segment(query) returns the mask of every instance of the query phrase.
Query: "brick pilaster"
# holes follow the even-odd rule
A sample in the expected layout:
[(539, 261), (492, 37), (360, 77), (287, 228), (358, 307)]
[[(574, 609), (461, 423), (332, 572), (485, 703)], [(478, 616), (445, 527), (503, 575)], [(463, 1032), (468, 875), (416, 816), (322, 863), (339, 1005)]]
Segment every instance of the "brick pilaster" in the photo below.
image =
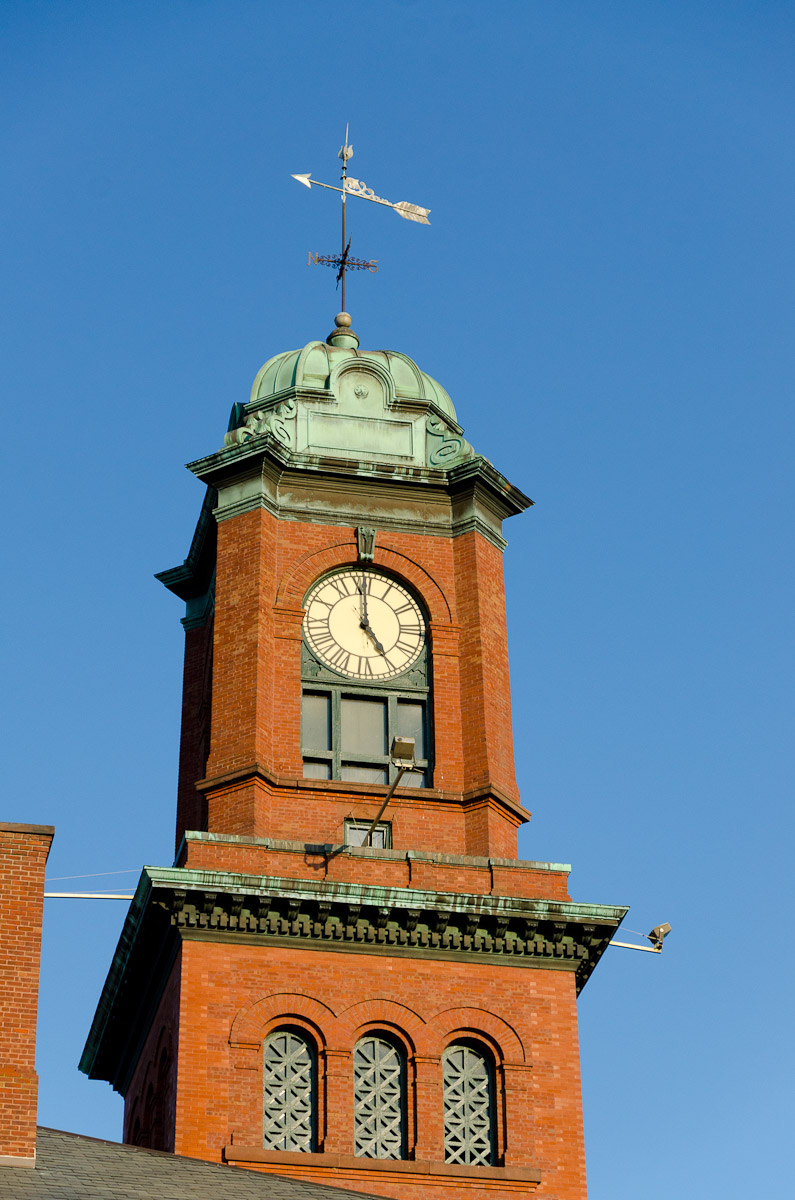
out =
[(35, 1068), (35, 1053), (45, 866), (54, 833), (52, 826), (0, 823), (0, 1166), (35, 1166), (38, 1078)]

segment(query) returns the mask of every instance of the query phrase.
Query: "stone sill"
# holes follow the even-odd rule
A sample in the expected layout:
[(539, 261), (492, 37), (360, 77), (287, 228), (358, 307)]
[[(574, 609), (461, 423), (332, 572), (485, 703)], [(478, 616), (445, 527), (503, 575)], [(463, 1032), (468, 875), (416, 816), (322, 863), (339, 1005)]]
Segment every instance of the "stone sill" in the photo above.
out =
[(260, 1147), (232, 1143), (224, 1147), (224, 1160), (229, 1164), (266, 1166), (287, 1177), (310, 1174), (317, 1177), (319, 1169), (334, 1171), (337, 1182), (342, 1174), (357, 1175), (361, 1180), (401, 1175), (413, 1178), (422, 1177), (424, 1184), (447, 1184), (458, 1180), (462, 1185), (473, 1184), (488, 1188), (495, 1185), (512, 1190), (534, 1190), (541, 1183), (541, 1171), (528, 1167), (502, 1167), (468, 1166), (425, 1160), (396, 1160), (378, 1159), (330, 1153), (308, 1153), (265, 1150)]

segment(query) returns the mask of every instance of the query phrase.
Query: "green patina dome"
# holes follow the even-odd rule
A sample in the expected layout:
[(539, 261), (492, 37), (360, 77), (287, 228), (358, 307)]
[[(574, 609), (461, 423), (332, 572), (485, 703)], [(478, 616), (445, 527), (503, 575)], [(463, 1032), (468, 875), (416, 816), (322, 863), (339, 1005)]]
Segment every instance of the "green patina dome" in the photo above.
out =
[(332, 345), (313, 340), (302, 349), (284, 352), (269, 359), (256, 375), (251, 393), (251, 403), (266, 401), (277, 394), (291, 388), (328, 389), (331, 372), (345, 362), (357, 360), (363, 364), (376, 363), (393, 378), (397, 399), (415, 398), (429, 401), (455, 422), (456, 418), (454, 406), (446, 390), (406, 355), (396, 351), (360, 351), (351, 347)]

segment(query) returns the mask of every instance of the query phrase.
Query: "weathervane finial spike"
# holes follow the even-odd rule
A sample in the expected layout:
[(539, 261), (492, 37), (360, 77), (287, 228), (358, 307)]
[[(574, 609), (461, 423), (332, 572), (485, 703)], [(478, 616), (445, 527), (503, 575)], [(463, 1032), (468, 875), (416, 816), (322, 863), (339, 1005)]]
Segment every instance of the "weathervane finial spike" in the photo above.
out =
[(349, 124), (346, 123), (346, 128), (345, 141), (338, 154), (338, 158), (342, 159), (345, 168), (349, 159), (353, 157), (353, 147), (348, 145), (349, 128)]

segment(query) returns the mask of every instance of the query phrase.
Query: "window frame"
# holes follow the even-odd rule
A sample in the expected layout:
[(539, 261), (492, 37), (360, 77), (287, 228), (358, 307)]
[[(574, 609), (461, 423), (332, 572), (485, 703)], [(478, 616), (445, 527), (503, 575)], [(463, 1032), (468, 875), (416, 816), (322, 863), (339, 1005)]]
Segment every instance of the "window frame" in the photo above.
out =
[[(496, 1166), (498, 1162), (497, 1081), (497, 1062), (491, 1050), (479, 1041), (460, 1038), (449, 1043), (444, 1049), (440, 1062), (441, 1067), (444, 1161), (453, 1165), (476, 1166)], [(457, 1050), (464, 1050), (477, 1055), (484, 1064), (487, 1076), (488, 1155), (485, 1159), (482, 1155), (473, 1159), (469, 1150), (464, 1150), (464, 1156), (459, 1152), (452, 1152), (449, 1139), (456, 1136), (468, 1139), (475, 1136), (467, 1127), (462, 1134), (455, 1135), (447, 1113), (453, 1109), (452, 1103), (448, 1103), (448, 1085), (446, 1073), (448, 1055)]]
[[(354, 1044), (352, 1057), (353, 1077), (353, 1140), (355, 1157), (369, 1159), (373, 1161), (406, 1161), (409, 1156), (409, 1057), (402, 1043), (382, 1029), (372, 1029), (363, 1033)], [(357, 1146), (357, 1140), (364, 1137), (360, 1120), (360, 1110), (365, 1101), (361, 1092), (357, 1092), (356, 1055), (362, 1045), (367, 1042), (378, 1043), (388, 1047), (397, 1058), (398, 1068), (398, 1077), (397, 1082), (399, 1114), (399, 1138), (398, 1153), (386, 1153), (368, 1154)], [(378, 1133), (369, 1137), (372, 1142), (377, 1142), (379, 1137)]]
[[(262, 1075), (260, 1088), (262, 1099), (262, 1144), (264, 1150), (283, 1152), (306, 1153), (316, 1153), (319, 1143), (319, 1059), (317, 1046), (305, 1030), (288, 1024), (270, 1030), (262, 1040)], [(267, 1132), (266, 1128), (268, 1113), (268, 1082), (266, 1078), (266, 1057), (268, 1045), (277, 1038), (287, 1036), (303, 1042), (309, 1061), (309, 1086), (307, 1090), (309, 1107), (309, 1126), (307, 1144), (302, 1146), (275, 1146), (266, 1140)]]
[[(424, 713), (424, 732), (426, 756), (415, 760), (415, 770), (424, 774), (424, 782), (419, 784), (403, 783), (405, 787), (416, 786), (424, 789), (430, 787), (432, 761), (429, 752), (433, 744), (431, 717), (430, 688), (406, 689), (390, 687), (352, 686), (346, 682), (335, 683), (310, 680), (305, 678), (302, 684), (301, 755), (303, 762), (320, 762), (329, 764), (328, 779), (346, 782), (342, 777), (343, 766), (361, 766), (385, 769), (386, 779), (371, 786), (388, 786), (395, 780), (398, 768), (393, 765), (389, 752), (393, 738), (398, 732), (398, 712), (401, 703), (422, 704)], [(386, 705), (386, 727), (385, 754), (364, 754), (342, 751), (342, 701), (349, 698), (378, 700)], [(331, 750), (319, 750), (304, 744), (303, 697), (310, 694), (330, 696), (330, 734)]]
[[(362, 835), (366, 835), (372, 822), (350, 818), (345, 820), (344, 825), (345, 846), (353, 848), (364, 848), (364, 842), (349, 842), (349, 831), (354, 830), (361, 831)], [(374, 849), (392, 849), (392, 822), (381, 821), (376, 824), (373, 830), (373, 837), (379, 833), (383, 834), (383, 845), (372, 844)]]

